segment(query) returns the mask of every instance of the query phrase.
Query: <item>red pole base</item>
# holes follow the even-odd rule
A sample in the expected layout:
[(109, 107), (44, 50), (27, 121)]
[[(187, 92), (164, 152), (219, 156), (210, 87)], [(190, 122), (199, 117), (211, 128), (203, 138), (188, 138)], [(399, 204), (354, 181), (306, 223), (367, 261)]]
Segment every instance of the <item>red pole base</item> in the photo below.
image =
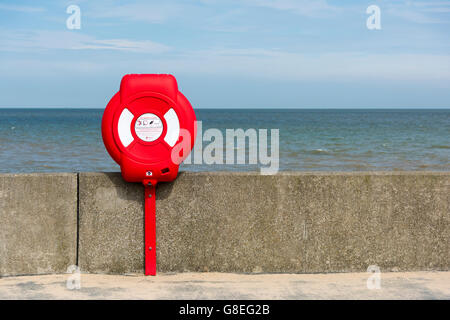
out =
[(155, 184), (145, 185), (145, 275), (149, 275), (156, 276), (156, 222), (155, 213), (156, 209), (155, 198)]

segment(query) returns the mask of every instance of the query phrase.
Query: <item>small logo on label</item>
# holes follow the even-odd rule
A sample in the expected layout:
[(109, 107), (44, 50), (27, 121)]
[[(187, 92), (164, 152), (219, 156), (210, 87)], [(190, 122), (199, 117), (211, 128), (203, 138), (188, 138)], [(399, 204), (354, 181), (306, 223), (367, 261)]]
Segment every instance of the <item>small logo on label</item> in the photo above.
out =
[(152, 176), (153, 175), (152, 171), (147, 171), (146, 174), (146, 176)]
[(142, 140), (146, 142), (151, 142), (157, 140), (161, 135), (163, 131), (163, 123), (161, 119), (157, 115), (150, 113), (145, 113), (139, 117), (136, 121), (135, 126), (135, 132), (138, 137)]

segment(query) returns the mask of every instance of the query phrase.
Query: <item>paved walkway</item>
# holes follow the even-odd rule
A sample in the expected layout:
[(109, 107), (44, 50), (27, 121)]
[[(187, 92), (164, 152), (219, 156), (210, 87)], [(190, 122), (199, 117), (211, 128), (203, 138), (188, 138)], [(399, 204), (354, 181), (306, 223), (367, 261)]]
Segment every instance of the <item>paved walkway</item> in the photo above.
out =
[[(161, 274), (155, 277), (146, 277), (139, 275), (124, 276), (84, 274), (80, 275), (80, 289), (69, 290), (66, 283), (70, 276), (66, 274), (58, 275), (9, 277), (0, 278), (0, 299), (450, 299), (450, 272), (409, 272), (405, 273), (381, 273), (380, 289), (368, 290), (367, 285), (367, 280), (370, 275), (366, 273), (322, 274), (266, 274), (254, 275), (210, 273)], [(375, 287), (377, 282), (370, 282)], [(68, 282), (72, 285), (77, 282)]]

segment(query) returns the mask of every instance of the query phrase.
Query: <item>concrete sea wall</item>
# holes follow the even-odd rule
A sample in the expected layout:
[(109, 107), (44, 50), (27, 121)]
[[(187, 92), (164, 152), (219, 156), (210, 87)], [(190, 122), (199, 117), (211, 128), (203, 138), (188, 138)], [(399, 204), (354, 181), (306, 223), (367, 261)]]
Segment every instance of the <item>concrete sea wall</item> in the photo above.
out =
[[(263, 176), (256, 173), (181, 173), (175, 182), (158, 184), (156, 196), (158, 271), (163, 272), (207, 271), (228, 272), (284, 272), (301, 273), (366, 271), (369, 265), (377, 265), (383, 271), (450, 270), (450, 172), (291, 173)], [(119, 173), (81, 173), (77, 174), (42, 174), (0, 175), (0, 275), (32, 274), (65, 272), (69, 265), (78, 263), (83, 273), (143, 273), (144, 255), (143, 186), (124, 182)]]
[(61, 173), (63, 174), (0, 174), (0, 276), (6, 275), (42, 274), (60, 272), (65, 272), (68, 266), (76, 263), (77, 247), (77, 174)]

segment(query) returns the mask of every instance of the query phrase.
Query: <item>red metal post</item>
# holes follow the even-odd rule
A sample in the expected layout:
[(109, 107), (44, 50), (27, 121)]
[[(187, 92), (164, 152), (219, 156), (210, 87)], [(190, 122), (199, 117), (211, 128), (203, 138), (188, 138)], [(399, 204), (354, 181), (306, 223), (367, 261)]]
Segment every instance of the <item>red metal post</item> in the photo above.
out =
[(145, 275), (149, 275), (156, 276), (156, 222), (155, 213), (156, 209), (155, 196), (155, 190), (156, 186), (154, 184), (150, 184), (145, 186)]

